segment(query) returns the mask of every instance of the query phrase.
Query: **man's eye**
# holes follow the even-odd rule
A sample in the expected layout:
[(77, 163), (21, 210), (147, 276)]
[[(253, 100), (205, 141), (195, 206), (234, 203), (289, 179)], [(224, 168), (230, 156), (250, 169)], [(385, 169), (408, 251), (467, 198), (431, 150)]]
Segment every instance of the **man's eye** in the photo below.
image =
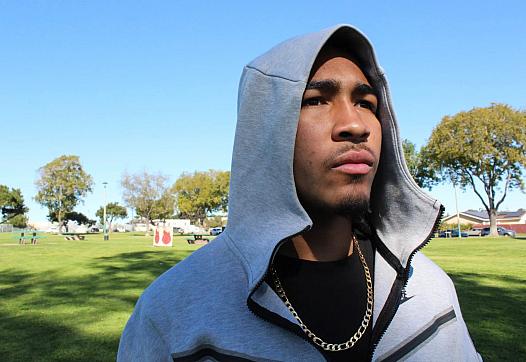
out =
[(312, 98), (308, 98), (303, 100), (302, 102), (302, 106), (317, 106), (321, 105), (325, 103), (322, 97), (312, 97)]
[(362, 108), (365, 108), (371, 110), (374, 114), (376, 111), (376, 107), (372, 102), (365, 100), (360, 100), (355, 104)]

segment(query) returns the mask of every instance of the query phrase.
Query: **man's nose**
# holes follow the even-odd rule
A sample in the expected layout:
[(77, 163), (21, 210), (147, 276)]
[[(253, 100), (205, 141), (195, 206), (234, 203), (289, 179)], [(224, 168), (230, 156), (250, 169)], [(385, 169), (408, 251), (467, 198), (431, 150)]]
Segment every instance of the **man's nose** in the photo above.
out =
[(335, 106), (333, 116), (334, 125), (332, 133), (332, 137), (334, 141), (349, 141), (357, 143), (368, 141), (367, 140), (370, 134), (370, 129), (368, 124), (365, 119), (364, 115), (360, 114), (359, 109), (350, 101), (344, 101)]

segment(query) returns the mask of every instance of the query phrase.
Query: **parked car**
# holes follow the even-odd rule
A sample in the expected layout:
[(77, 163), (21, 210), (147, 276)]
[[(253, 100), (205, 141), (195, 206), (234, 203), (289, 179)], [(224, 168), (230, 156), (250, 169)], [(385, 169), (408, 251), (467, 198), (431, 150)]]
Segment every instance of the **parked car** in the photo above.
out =
[(439, 232), (438, 237), (443, 238), (444, 238), (450, 235), (450, 230), (442, 230), (440, 231)]
[(482, 228), (472, 228), (472, 229), (467, 231), (468, 236), (482, 236)]
[[(507, 229), (503, 227), (499, 226), (497, 226), (497, 229), (498, 235), (503, 236), (509, 236), (515, 239), (516, 233), (514, 230)], [(481, 236), (486, 236), (490, 234), (490, 227), (486, 227), (482, 229)]]
[[(451, 237), (457, 237), (457, 239), (459, 235), (458, 230), (459, 229), (453, 229), (451, 235)], [(469, 237), (469, 234), (467, 232), (463, 231), (461, 231), (461, 237)]]
[(176, 234), (182, 234), (184, 233), (184, 229), (180, 227), (173, 227), (173, 233)]
[(215, 227), (210, 229), (210, 235), (215, 236), (216, 236), (222, 233), (223, 229), (222, 227)]
[[(439, 237), (443, 238), (447, 237), (458, 238), (459, 235), (458, 230), (459, 229), (447, 229), (449, 230), (444, 230), (439, 233)], [(462, 231), (461, 233), (461, 237), (467, 237), (469, 236), (468, 233)]]

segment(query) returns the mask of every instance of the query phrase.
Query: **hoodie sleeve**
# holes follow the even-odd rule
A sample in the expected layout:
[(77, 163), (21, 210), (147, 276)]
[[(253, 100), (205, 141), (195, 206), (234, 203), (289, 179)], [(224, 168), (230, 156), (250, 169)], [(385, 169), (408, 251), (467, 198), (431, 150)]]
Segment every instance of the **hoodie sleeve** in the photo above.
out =
[(144, 305), (140, 299), (124, 330), (120, 340), (117, 358), (118, 362), (138, 361), (159, 362), (165, 362), (172, 361), (168, 346), (163, 337), (145, 311)]

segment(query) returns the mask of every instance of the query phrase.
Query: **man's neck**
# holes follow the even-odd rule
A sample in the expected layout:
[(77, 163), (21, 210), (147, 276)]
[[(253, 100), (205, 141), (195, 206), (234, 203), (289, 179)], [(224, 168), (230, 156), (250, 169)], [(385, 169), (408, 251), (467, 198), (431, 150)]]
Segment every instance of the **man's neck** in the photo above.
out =
[(332, 215), (329, 217), (319, 217), (313, 218), (313, 227), (308, 231), (300, 235), (293, 237), (291, 241), (286, 243), (280, 251), (285, 255), (294, 256), (300, 259), (315, 261), (333, 261), (340, 260), (352, 254), (353, 246), (352, 222), (349, 216)]

